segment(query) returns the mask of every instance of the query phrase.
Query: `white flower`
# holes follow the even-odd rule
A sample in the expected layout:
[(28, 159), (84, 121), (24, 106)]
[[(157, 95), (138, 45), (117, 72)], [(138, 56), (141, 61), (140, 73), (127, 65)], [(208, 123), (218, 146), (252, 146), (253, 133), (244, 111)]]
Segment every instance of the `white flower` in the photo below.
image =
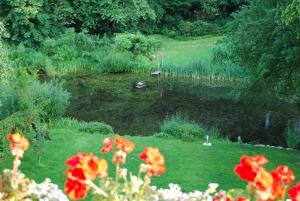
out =
[(30, 195), (40, 201), (69, 201), (66, 195), (60, 190), (56, 184), (51, 183), (51, 180), (46, 178), (44, 182), (40, 184), (32, 183), (28, 186), (28, 190)]
[(132, 193), (137, 193), (139, 191), (140, 187), (141, 186), (142, 186), (144, 182), (143, 181), (143, 180), (135, 176), (131, 175), (130, 174), (131, 184), (131, 189)]
[[(160, 189), (156, 191), (157, 193), (158, 194), (154, 195), (154, 200), (157, 201), (212, 201), (212, 197), (207, 193), (196, 191), (187, 193), (183, 193), (180, 186), (176, 184), (169, 184), (169, 189)], [(212, 184), (210, 190), (216, 189), (219, 186), (216, 184)], [(209, 190), (205, 191), (207, 192)]]
[(207, 191), (209, 194), (215, 193), (219, 185), (216, 183), (211, 183), (210, 182), (209, 187)]

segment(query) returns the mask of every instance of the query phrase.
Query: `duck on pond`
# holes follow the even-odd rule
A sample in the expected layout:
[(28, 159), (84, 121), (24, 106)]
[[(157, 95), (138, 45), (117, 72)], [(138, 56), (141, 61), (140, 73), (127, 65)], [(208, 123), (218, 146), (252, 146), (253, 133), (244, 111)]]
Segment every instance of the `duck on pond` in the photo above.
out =
[(141, 89), (146, 87), (146, 84), (142, 82), (138, 82), (136, 85), (136, 88)]

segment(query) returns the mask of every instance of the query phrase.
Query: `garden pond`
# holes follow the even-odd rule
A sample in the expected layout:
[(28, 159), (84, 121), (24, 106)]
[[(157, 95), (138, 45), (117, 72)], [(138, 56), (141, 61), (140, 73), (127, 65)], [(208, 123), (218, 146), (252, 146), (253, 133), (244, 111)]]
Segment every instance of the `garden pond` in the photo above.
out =
[[(258, 95), (250, 96), (238, 100), (234, 99), (234, 87), (240, 83), (232, 83), (228, 84), (220, 82), (213, 82), (202, 80), (194, 80), (181, 78), (159, 77), (152, 77), (146, 74), (136, 74), (132, 73), (120, 74), (86, 73), (80, 74), (70, 74), (63, 76), (65, 86), (72, 94), (70, 105), (67, 111), (67, 116), (86, 121), (97, 121), (104, 122), (112, 126), (117, 133), (139, 136), (152, 135), (160, 131), (160, 125), (166, 116), (171, 116), (177, 113), (185, 116), (206, 128), (218, 128), (223, 136), (227, 136), (231, 140), (236, 141), (240, 135), (243, 142), (285, 146), (284, 133), (289, 123), (297, 133), (300, 129), (300, 107), (296, 104), (287, 103), (277, 100), (264, 92), (264, 98), (259, 97)], [(146, 86), (141, 85), (141, 89), (136, 88), (137, 82), (141, 82)]]

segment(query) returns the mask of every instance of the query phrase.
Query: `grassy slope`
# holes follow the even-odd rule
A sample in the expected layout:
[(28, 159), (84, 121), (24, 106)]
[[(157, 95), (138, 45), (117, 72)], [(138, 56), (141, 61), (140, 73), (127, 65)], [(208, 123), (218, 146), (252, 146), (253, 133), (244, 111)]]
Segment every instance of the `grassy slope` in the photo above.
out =
[(191, 62), (200, 60), (204, 62), (209, 61), (211, 57), (212, 51), (214, 45), (218, 40), (222, 39), (222, 36), (213, 36), (197, 37), (193, 37), (187, 38), (184, 40), (177, 40), (161, 36), (157, 36), (162, 42), (162, 48), (164, 52), (165, 56), (165, 62), (167, 63), (184, 64), (192, 63)]
[[(269, 170), (274, 168), (279, 165), (284, 164), (288, 165), (294, 170), (299, 179), (300, 177), (299, 158), (299, 152), (293, 151), (282, 150), (271, 148), (265, 148), (234, 144), (223, 141), (215, 141), (213, 147), (204, 147), (201, 142), (195, 142), (191, 143), (173, 139), (163, 139), (152, 137), (127, 137), (136, 143), (136, 150), (127, 158), (127, 167), (135, 173), (141, 161), (138, 159), (138, 155), (145, 146), (154, 146), (160, 148), (166, 159), (167, 171), (165, 175), (154, 179), (153, 184), (162, 187), (167, 187), (168, 183), (177, 183), (181, 185), (185, 191), (190, 191), (196, 189), (205, 189), (208, 183), (213, 182), (219, 183), (223, 189), (245, 187), (244, 182), (240, 181), (233, 172), (233, 168), (239, 161), (240, 156), (244, 154), (250, 155), (259, 154), (264, 154), (272, 161), (266, 166)], [(65, 177), (63, 173), (65, 169), (64, 161), (69, 157), (79, 152), (93, 153), (98, 154), (104, 135), (81, 133), (75, 130), (61, 129), (53, 129), (51, 133), (52, 140), (48, 142), (44, 151), (42, 162), (44, 166), (37, 166), (37, 162), (34, 151), (31, 146), (24, 159), (21, 168), (29, 177), (35, 179), (39, 182), (47, 177), (52, 179), (56, 183), (63, 187)], [(4, 158), (0, 163), (0, 169), (11, 167), (11, 158)], [(106, 156), (110, 160), (111, 155)], [(110, 172), (114, 171), (110, 168)]]

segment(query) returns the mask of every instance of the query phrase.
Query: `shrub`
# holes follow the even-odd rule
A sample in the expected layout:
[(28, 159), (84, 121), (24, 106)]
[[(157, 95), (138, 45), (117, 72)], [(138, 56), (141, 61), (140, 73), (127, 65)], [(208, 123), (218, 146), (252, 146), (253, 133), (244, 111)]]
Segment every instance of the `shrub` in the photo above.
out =
[(135, 34), (125, 33), (123, 34), (117, 34), (115, 39), (115, 43), (118, 49), (132, 52), (135, 56), (141, 55), (149, 57), (153, 52), (155, 49), (159, 47), (159, 41), (158, 41), (154, 38), (149, 36), (145, 36), (141, 34)]
[(154, 47), (155, 40), (142, 35), (133, 35), (133, 38), (126, 38), (128, 35), (116, 36), (115, 43), (114, 40), (105, 36), (101, 38), (96, 36), (93, 36), (83, 32), (77, 33), (72, 29), (67, 29), (64, 34), (63, 34), (58, 37), (45, 40), (41, 45), (40, 49), (37, 50), (20, 45), (16, 48), (11, 49), (10, 57), (14, 62), (15, 67), (19, 69), (25, 69), (33, 74), (41, 69), (45, 70), (50, 74), (72, 72), (80, 70), (92, 69), (101, 72), (115, 73), (136, 71), (148, 68), (150, 61), (147, 57), (151, 55)]
[(294, 127), (296, 126), (292, 125), (292, 122), (289, 122), (284, 134), (286, 138), (286, 142), (289, 148), (298, 149), (300, 149), (300, 131), (296, 131), (298, 130), (292, 127), (294, 126)]
[(76, 119), (72, 118), (67, 118), (64, 117), (60, 118), (55, 121), (54, 122), (53, 126), (56, 128), (61, 129), (73, 129), (78, 130), (80, 126), (81, 122)]
[(0, 110), (0, 120), (4, 119), (16, 112), (24, 112), (32, 114), (32, 113), (37, 114), (39, 119), (44, 122), (47, 123), (63, 115), (67, 106), (69, 102), (68, 101), (70, 97), (70, 93), (63, 89), (62, 85), (56, 81), (42, 83), (36, 80), (30, 76), (23, 74), (14, 79), (9, 82), (9, 84), (3, 85), (3, 90), (0, 91), (0, 103), (1, 101)]
[(218, 24), (216, 23), (211, 23), (201, 20), (197, 20), (192, 23), (192, 27), (190, 32), (192, 36), (198, 36), (210, 34), (218, 34), (220, 32), (220, 28)]
[(48, 122), (62, 116), (64, 113), (69, 103), (70, 93), (63, 89), (62, 85), (55, 81), (40, 83), (39, 81), (35, 81), (25, 89), (27, 94), (22, 94), (19, 101), (24, 110), (37, 110), (40, 116), (43, 121)]
[(180, 20), (175, 23), (177, 24), (172, 27), (173, 28), (165, 27), (163, 28), (161, 32), (162, 34), (170, 37), (181, 36), (201, 36), (211, 34), (219, 34), (221, 31), (221, 26), (219, 23), (213, 22), (208, 22), (203, 20), (189, 21)]
[[(6, 48), (0, 39), (0, 84), (3, 83), (7, 83), (7, 80), (8, 82), (10, 76), (12, 76), (12, 69), (10, 65), (10, 62), (8, 58), (8, 52)], [(0, 25), (0, 35), (1, 33), (1, 23)]]
[(173, 38), (177, 36), (178, 35), (176, 31), (172, 29), (172, 30), (166, 27), (164, 27), (163, 29), (162, 27), (161, 33), (162, 35), (167, 36)]
[(93, 133), (109, 134), (113, 133), (113, 131), (112, 127), (104, 123), (98, 122), (84, 122), (80, 124), (80, 126), (78, 130), (82, 132)]
[(113, 130), (111, 126), (101, 122), (88, 122), (78, 121), (77, 119), (65, 118), (61, 118), (55, 122), (54, 126), (57, 128), (61, 128), (65, 129), (68, 128), (77, 130), (83, 132), (91, 133), (112, 134), (113, 132)]
[(174, 115), (176, 116), (167, 117), (163, 122), (160, 127), (161, 131), (162, 132), (173, 137), (174, 137), (187, 141), (192, 141), (204, 137), (206, 133), (205, 129), (202, 128), (197, 124), (178, 114)]

